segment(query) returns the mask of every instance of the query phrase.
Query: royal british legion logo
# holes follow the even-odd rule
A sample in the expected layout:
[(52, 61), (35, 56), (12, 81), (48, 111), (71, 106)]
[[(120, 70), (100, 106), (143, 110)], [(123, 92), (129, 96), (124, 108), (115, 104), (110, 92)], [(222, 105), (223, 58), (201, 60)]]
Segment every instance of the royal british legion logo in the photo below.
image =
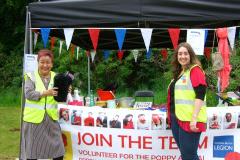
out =
[(213, 157), (217, 157), (224, 158), (227, 153), (230, 152), (234, 152), (234, 138), (231, 134), (231, 136), (215, 136), (213, 140)]

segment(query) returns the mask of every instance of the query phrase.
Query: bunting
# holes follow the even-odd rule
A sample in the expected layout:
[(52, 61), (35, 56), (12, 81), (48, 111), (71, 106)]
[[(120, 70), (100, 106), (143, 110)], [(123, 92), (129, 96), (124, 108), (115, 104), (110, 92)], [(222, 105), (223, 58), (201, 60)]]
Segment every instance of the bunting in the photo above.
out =
[(34, 49), (36, 46), (38, 37), (38, 33), (34, 32)]
[(71, 56), (74, 57), (75, 49), (75, 45), (72, 44), (71, 47)]
[(208, 61), (209, 59), (210, 61), (211, 56), (210, 58), (212, 49), (209, 47), (205, 47), (204, 50), (204, 54)]
[(96, 54), (96, 50), (91, 50), (90, 54), (91, 56), (92, 62), (93, 62)]
[(100, 29), (88, 29), (88, 31), (90, 35), (91, 40), (93, 45), (94, 50), (96, 51), (98, 43)]
[(180, 29), (178, 28), (169, 28), (168, 31), (173, 45), (174, 49), (176, 49), (178, 44), (179, 37), (180, 33)]
[(66, 42), (67, 50), (69, 49), (71, 42), (74, 30), (74, 28), (64, 28), (64, 33)]
[(152, 52), (152, 51), (151, 47), (146, 53), (146, 58), (149, 60), (151, 56)]
[(165, 60), (166, 62), (168, 55), (168, 53), (166, 48), (163, 48), (160, 52), (162, 56), (164, 62)]
[(208, 31), (209, 30), (205, 29), (205, 33), (204, 36), (205, 34), (204, 41), (204, 47), (206, 44), (208, 35)]
[(117, 56), (118, 54), (118, 59), (121, 61), (123, 57), (124, 53), (124, 51), (120, 50), (118, 50)]
[(109, 58), (110, 52), (109, 50), (104, 50), (103, 53), (104, 60), (107, 60)]
[(151, 41), (152, 31), (154, 29), (141, 29), (141, 31), (143, 38), (144, 42), (147, 52), (149, 51), (150, 41)]
[(51, 37), (50, 41), (51, 43), (51, 50), (53, 50), (55, 41), (55, 37)]
[(59, 52), (59, 56), (61, 54), (62, 50), (63, 41), (61, 39), (60, 41)]
[(88, 50), (86, 50), (86, 56), (89, 57), (90, 55), (90, 51)]
[(132, 53), (134, 57), (135, 62), (137, 62), (138, 55), (139, 51), (137, 50), (132, 50)]
[(228, 34), (228, 38), (232, 51), (234, 48), (235, 40), (236, 28), (237, 27), (229, 27), (227, 28)]
[(115, 29), (114, 32), (115, 30), (115, 34), (116, 36), (119, 49), (120, 50), (122, 50), (123, 43), (125, 38), (126, 30), (127, 29)]
[(79, 56), (79, 51), (80, 47), (78, 45), (77, 48), (77, 61)]
[(40, 29), (43, 42), (44, 46), (45, 49), (46, 47), (48, 42), (48, 38), (50, 33), (50, 28), (42, 28)]

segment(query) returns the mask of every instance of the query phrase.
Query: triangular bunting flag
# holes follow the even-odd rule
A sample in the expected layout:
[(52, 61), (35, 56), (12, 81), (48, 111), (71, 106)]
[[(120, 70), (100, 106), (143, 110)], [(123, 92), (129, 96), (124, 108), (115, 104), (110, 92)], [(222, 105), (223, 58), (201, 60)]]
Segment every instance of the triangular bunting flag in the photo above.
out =
[(62, 50), (63, 41), (61, 39), (60, 41), (59, 52), (59, 56), (61, 54)]
[(91, 50), (90, 54), (91, 56), (92, 62), (93, 62), (96, 54), (96, 50)]
[(74, 28), (64, 28), (65, 42), (66, 40), (67, 51), (69, 49), (71, 42), (74, 30)]
[(84, 48), (83, 50), (82, 48), (80, 51), (80, 56), (83, 56), (85, 52)]
[(77, 59), (78, 61), (79, 53), (79, 47), (77, 45)]
[(88, 50), (86, 50), (86, 56), (89, 57), (90, 55), (90, 51)]
[(211, 49), (210, 47), (209, 47), (205, 47), (204, 50), (204, 54), (208, 61), (209, 59), (210, 61)]
[(115, 30), (115, 34), (116, 36), (119, 49), (120, 50), (122, 50), (122, 48), (125, 36), (126, 32), (126, 29), (115, 29), (114, 32)]
[(75, 49), (75, 45), (72, 44), (71, 47), (71, 56), (74, 57)]
[(124, 53), (124, 51), (120, 50), (118, 50), (118, 59), (121, 60), (122, 60)]
[(51, 50), (53, 50), (55, 41), (55, 37), (51, 37), (50, 41), (51, 43)]
[(150, 44), (152, 34), (152, 30), (154, 29), (141, 29), (141, 31), (143, 38), (144, 42), (147, 52), (148, 52)]
[(233, 51), (234, 47), (235, 41), (236, 27), (229, 27), (227, 28), (228, 32), (228, 37), (231, 48)]
[(42, 41), (43, 39), (44, 48), (46, 48), (47, 44), (50, 31), (50, 28), (41, 28), (40, 31), (41, 29)]
[(91, 40), (95, 51), (96, 51), (97, 48), (99, 35), (100, 29), (88, 29), (88, 31), (90, 35)]
[(149, 49), (146, 53), (146, 58), (149, 60), (151, 56), (152, 52), (152, 49), (150, 47)]
[(164, 62), (165, 60), (166, 62), (168, 55), (168, 53), (166, 48), (163, 48), (160, 52), (162, 56)]
[(110, 52), (109, 50), (104, 50), (103, 53), (104, 60), (107, 60), (109, 58)]
[(205, 28), (205, 32), (204, 43), (204, 47), (206, 44), (208, 34), (208, 30), (206, 29)]
[(175, 50), (177, 47), (179, 38), (180, 30), (179, 28), (169, 28), (168, 30), (173, 46)]
[(36, 46), (38, 37), (38, 33), (34, 32), (34, 49)]
[(132, 53), (134, 57), (135, 62), (137, 62), (137, 61), (139, 50), (132, 50)]

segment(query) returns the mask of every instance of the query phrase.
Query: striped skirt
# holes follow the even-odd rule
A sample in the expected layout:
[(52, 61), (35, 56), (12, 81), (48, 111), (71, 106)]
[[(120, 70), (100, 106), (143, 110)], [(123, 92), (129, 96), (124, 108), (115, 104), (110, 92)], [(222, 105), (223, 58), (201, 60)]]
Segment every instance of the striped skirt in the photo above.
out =
[(23, 159), (45, 159), (56, 158), (64, 155), (65, 151), (63, 141), (62, 139), (60, 126), (57, 121), (53, 121), (46, 113), (44, 119), (40, 124), (29, 123), (23, 121), (22, 128), (22, 132), (20, 154), (21, 152), (20, 158)]

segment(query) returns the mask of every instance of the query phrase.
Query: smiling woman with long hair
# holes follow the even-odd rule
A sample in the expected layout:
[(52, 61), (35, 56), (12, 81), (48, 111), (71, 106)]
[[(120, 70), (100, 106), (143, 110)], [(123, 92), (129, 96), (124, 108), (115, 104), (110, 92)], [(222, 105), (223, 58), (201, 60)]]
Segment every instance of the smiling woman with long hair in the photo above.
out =
[(192, 47), (188, 43), (184, 42), (179, 44), (175, 51), (175, 52), (172, 64), (173, 64), (173, 79), (169, 85), (168, 94), (168, 100), (167, 104), (168, 108), (168, 123), (171, 127), (173, 135), (180, 151), (182, 160), (199, 160), (197, 153), (200, 136), (202, 132), (206, 130), (206, 123), (207, 119), (206, 108), (206, 85), (205, 76), (200, 63)]

